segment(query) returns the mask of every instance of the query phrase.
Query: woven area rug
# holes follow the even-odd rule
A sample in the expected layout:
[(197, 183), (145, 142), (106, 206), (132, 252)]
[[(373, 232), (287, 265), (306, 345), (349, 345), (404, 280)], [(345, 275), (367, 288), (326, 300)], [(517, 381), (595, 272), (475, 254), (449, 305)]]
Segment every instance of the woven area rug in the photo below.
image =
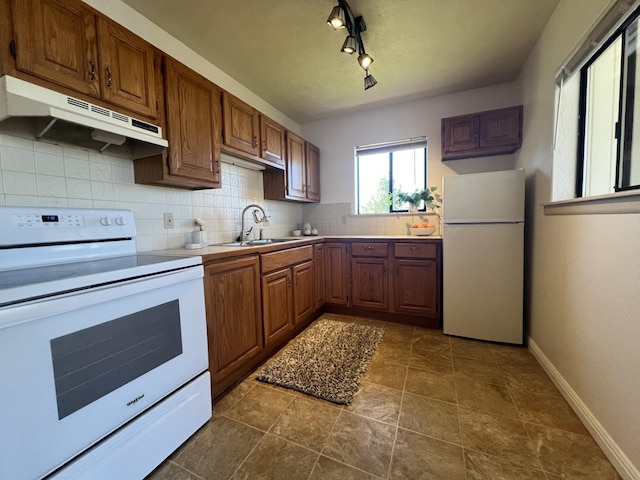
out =
[(349, 405), (358, 389), (362, 375), (366, 372), (367, 367), (384, 333), (382, 328), (321, 319), (283, 350), (279, 356), (257, 373), (257, 380), (293, 389), (339, 404)]

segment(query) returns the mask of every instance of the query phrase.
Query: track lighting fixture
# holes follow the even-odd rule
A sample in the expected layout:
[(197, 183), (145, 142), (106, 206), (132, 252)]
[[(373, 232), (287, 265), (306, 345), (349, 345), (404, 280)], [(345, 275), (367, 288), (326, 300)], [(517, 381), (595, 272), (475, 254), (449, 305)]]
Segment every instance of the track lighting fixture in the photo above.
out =
[(374, 77), (370, 74), (369, 70), (366, 70), (366, 75), (364, 79), (364, 89), (366, 90), (372, 87), (377, 84), (377, 82)]
[(341, 50), (341, 52), (349, 54), (353, 54), (356, 51), (357, 47), (356, 39), (353, 35), (348, 35), (345, 40), (345, 41)]
[(373, 63), (373, 59), (365, 50), (361, 35), (367, 28), (362, 16), (354, 17), (353, 13), (346, 0), (338, 0), (338, 4), (332, 10), (327, 22), (335, 30), (346, 28), (348, 32), (340, 52), (352, 54), (357, 50), (359, 54), (358, 59), (359, 65), (365, 70), (366, 74), (364, 81), (365, 91), (378, 83), (369, 71), (369, 67)]
[(332, 28), (336, 30), (340, 29), (345, 28), (345, 11), (340, 5), (336, 5), (332, 10), (330, 15), (327, 20), (327, 22)]

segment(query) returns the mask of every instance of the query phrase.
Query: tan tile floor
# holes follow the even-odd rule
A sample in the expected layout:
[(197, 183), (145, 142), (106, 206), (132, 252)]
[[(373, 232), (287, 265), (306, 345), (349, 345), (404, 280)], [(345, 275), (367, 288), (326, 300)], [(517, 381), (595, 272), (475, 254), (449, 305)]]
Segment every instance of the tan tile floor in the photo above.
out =
[(586, 479), (603, 480), (620, 478), (587, 431), (527, 349), (450, 337), (437, 331), (352, 317), (325, 315), (333, 319), (382, 326), (386, 331), (352, 404), (343, 407), (293, 391), (264, 384), (250, 376), (215, 405), (212, 419), (147, 478), (154, 480), (273, 479), (293, 480), (348, 479), (528, 480)]

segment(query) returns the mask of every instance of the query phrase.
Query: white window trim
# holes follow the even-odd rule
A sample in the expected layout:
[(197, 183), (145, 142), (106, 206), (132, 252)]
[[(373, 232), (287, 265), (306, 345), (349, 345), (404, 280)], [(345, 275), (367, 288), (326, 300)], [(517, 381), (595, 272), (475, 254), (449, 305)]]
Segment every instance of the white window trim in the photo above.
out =
[(632, 190), (590, 197), (582, 197), (571, 199), (551, 202), (542, 204), (545, 215), (570, 215), (593, 214), (635, 214), (640, 213), (640, 191), (636, 190)]

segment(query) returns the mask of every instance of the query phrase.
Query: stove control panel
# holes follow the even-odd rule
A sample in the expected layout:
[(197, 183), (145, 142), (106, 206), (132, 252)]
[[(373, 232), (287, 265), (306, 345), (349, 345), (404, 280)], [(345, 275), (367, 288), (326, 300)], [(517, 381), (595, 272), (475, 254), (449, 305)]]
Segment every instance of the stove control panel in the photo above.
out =
[(50, 207), (0, 207), (0, 229), (3, 233), (0, 237), (0, 247), (76, 242), (99, 241), (130, 238), (134, 238), (136, 234), (133, 212), (126, 210), (96, 209), (81, 209)]

